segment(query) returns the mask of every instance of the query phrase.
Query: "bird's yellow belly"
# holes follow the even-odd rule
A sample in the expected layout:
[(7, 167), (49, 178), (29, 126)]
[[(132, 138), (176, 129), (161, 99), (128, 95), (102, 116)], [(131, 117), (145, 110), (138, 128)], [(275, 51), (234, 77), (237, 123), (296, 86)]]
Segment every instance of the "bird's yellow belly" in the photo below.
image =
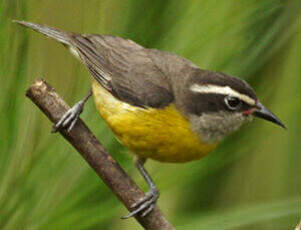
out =
[(200, 138), (191, 130), (188, 120), (181, 115), (176, 109), (174, 105), (171, 105), (162, 109), (155, 109), (151, 108), (145, 109), (138, 107), (132, 106), (117, 99), (95, 81), (92, 86), (96, 106), (100, 114), (107, 123), (119, 141), (134, 153), (141, 157), (150, 158), (160, 161), (167, 162), (185, 162), (199, 159), (214, 149), (216, 144), (201, 143)]

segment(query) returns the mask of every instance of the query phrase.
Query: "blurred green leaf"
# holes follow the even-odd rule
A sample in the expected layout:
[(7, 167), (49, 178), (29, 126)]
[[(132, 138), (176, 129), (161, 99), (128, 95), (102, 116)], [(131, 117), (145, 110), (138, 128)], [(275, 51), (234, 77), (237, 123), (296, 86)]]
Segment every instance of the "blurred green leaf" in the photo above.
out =
[[(215, 1), (211, 0), (146, 1), (136, 0), (127, 1), (69, 0), (62, 1), (2, 0), (0, 6), (0, 229), (140, 229), (134, 220), (122, 221), (118, 218), (126, 213), (125, 209), (69, 144), (58, 135), (50, 134), (51, 124), (24, 95), (26, 89), (36, 77), (45, 77), (71, 105), (83, 97), (90, 87), (89, 73), (62, 46), (40, 35), (11, 23), (11, 19), (22, 19), (45, 24), (76, 32), (112, 34), (132, 39), (147, 47), (171, 51), (184, 56), (203, 68), (221, 71), (247, 79), (256, 90), (260, 100), (279, 116), (289, 126), (286, 132), (262, 121), (257, 120), (225, 140), (211, 155), (199, 161), (185, 164), (164, 164), (151, 161), (146, 165), (161, 190), (159, 205), (178, 229), (293, 229), (300, 217), (301, 171), (299, 164), (301, 160), (299, 131), (301, 124), (300, 82), (301, 38), (300, 28), (301, 18), (301, 4), (299, 0), (242, 0)], [(106, 125), (99, 117), (91, 100), (86, 107), (82, 117), (105, 146), (142, 187), (146, 188), (145, 184), (134, 169), (131, 157), (123, 147), (116, 141)]]
[[(255, 227), (257, 223), (266, 222), (272, 222), (273, 224), (277, 223), (278, 227), (282, 220), (292, 215), (296, 220), (297, 224), (300, 217), (301, 211), (301, 198), (296, 198), (283, 201), (280, 201), (258, 205), (249, 206), (245, 207), (240, 207), (235, 210), (229, 210), (221, 212), (219, 211), (209, 214), (210, 215), (195, 216), (185, 219), (186, 224), (184, 226), (180, 226), (180, 229), (186, 230), (195, 229), (205, 229), (210, 230), (217, 229), (221, 230), (232, 229), (247, 229), (246, 227), (253, 225)], [(294, 223), (291, 223), (290, 229), (295, 228)]]

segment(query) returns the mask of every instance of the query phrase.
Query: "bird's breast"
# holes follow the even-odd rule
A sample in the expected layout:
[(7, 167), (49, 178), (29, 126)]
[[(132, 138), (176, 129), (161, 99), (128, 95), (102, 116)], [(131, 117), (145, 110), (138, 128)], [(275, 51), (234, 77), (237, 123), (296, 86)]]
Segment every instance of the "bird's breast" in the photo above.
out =
[(92, 86), (96, 106), (101, 116), (107, 123), (119, 141), (133, 152), (139, 156), (165, 162), (185, 162), (199, 159), (214, 149), (216, 144), (203, 143), (199, 137), (191, 130), (189, 122), (186, 118), (181, 115), (173, 104), (161, 109), (147, 108), (140, 108), (121, 101), (117, 99), (95, 81)]

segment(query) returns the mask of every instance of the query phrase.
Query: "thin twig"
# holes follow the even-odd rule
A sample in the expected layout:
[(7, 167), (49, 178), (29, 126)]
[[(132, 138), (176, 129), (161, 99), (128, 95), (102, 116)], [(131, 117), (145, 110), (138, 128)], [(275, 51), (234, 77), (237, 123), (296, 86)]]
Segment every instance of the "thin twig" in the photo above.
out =
[[(71, 143), (74, 147), (82, 156), (106, 184), (125, 206), (130, 211), (132, 211), (131, 206), (136, 202), (142, 198), (144, 194), (106, 150), (103, 147), (83, 122), (80, 118), (69, 133), (63, 129), (59, 131), (67, 141)], [(35, 83), (30, 86), (25, 95), (32, 100), (53, 123), (56, 123), (69, 108), (67, 104), (45, 80), (41, 79), (35, 81)], [(153, 211), (144, 217), (138, 215), (134, 217), (145, 229), (154, 230), (174, 230), (174, 227), (170, 224), (156, 206)]]

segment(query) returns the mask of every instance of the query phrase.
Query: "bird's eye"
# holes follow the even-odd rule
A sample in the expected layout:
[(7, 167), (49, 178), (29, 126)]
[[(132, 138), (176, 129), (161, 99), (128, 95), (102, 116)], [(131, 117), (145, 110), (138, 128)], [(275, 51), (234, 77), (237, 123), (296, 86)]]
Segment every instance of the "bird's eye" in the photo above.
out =
[(226, 97), (225, 98), (225, 102), (227, 106), (230, 110), (235, 110), (239, 109), (241, 105), (241, 101), (237, 98), (232, 96), (228, 96)]

